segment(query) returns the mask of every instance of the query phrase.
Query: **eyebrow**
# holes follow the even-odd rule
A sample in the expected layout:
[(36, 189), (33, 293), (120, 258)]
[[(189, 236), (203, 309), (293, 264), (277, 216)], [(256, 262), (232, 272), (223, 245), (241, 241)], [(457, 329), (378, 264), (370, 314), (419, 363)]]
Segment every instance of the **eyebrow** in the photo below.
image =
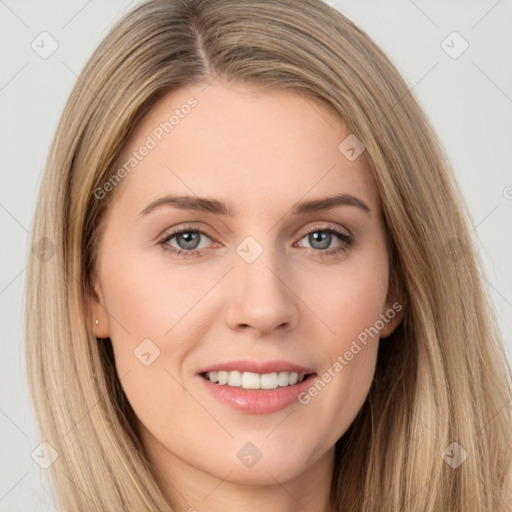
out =
[[(155, 210), (165, 206), (188, 210), (198, 211), (231, 217), (235, 217), (239, 212), (235, 211), (230, 205), (219, 200), (187, 195), (183, 196), (166, 195), (150, 203), (140, 212), (139, 217), (143, 217)], [(346, 206), (356, 207), (371, 215), (371, 210), (367, 203), (360, 199), (350, 194), (340, 194), (324, 198), (306, 201), (295, 204), (291, 211), (291, 215), (303, 215), (315, 212), (333, 209), (337, 207)]]

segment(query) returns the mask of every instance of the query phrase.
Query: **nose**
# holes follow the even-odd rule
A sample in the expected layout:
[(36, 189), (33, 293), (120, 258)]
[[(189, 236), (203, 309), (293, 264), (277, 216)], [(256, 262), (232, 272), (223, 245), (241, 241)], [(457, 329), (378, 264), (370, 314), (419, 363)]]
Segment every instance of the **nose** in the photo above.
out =
[(227, 323), (231, 329), (240, 331), (244, 330), (253, 331), (257, 336), (276, 335), (297, 326), (299, 315), (297, 307), (297, 298), (293, 291), (294, 286), (290, 276), (285, 270), (285, 261), (279, 261), (275, 254), (270, 254), (270, 251), (264, 251), (254, 262), (248, 263), (236, 255), (235, 267), (231, 273), (235, 285), (231, 290), (232, 294), (230, 303), (227, 311)]

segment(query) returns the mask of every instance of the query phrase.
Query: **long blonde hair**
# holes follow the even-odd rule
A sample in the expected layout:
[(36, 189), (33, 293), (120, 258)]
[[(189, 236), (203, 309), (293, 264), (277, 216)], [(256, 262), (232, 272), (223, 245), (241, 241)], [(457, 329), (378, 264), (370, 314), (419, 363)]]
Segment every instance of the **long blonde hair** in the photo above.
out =
[[(35, 249), (29, 258), (26, 321), (27, 358), (29, 382), (42, 437), (59, 455), (50, 469), (62, 508), (72, 511), (170, 511), (134, 428), (134, 416), (116, 372), (110, 342), (93, 337), (88, 309), (89, 279), (94, 266), (102, 220), (113, 194), (99, 201), (93, 192), (115, 173), (117, 157), (137, 123), (163, 94), (188, 84), (206, 82), (214, 77), (296, 91), (319, 98), (334, 108), (365, 146), (365, 156), (375, 176), (383, 207), (393, 272), (407, 297), (404, 320), (395, 332), (380, 346), (375, 378), (367, 399), (355, 420), (336, 446), (336, 465), (332, 483), (333, 510), (358, 512), (449, 511), (495, 512), (508, 509), (512, 456), (510, 372), (492, 309), (481, 280), (482, 266), (472, 245), (467, 224), (469, 216), (457, 188), (450, 165), (431, 126), (408, 87), (388, 58), (363, 31), (334, 9), (317, 0), (149, 0), (121, 19), (97, 48), (82, 71), (65, 107), (51, 148), (37, 206), (32, 235)], [(452, 443), (457, 441), (468, 457), (456, 468), (444, 461), (454, 453)]]

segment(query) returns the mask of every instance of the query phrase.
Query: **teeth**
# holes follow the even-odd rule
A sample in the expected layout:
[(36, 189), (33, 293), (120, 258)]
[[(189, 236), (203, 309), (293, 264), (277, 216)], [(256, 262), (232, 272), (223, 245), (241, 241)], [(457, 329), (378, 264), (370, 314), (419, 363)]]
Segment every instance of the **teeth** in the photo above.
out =
[(260, 375), (256, 373), (248, 372), (243, 372), (241, 382), (241, 386), (246, 389), (260, 389)]
[(290, 374), (287, 372), (279, 372), (277, 379), (279, 387), (280, 386), (287, 386), (289, 383), (289, 378)]
[(274, 389), (278, 387), (278, 376), (276, 372), (268, 374), (265, 374), (261, 375), (260, 381), (261, 380), (260, 388), (263, 389)]
[(234, 387), (238, 387), (242, 385), (242, 376), (241, 372), (237, 371), (232, 371), (228, 373), (228, 385)]
[(241, 387), (245, 389), (262, 389), (269, 390), (296, 384), (302, 382), (307, 374), (292, 372), (275, 372), (264, 374), (260, 374), (252, 372), (228, 371), (213, 371), (205, 374), (206, 378), (212, 382), (233, 387)]
[[(228, 372), (224, 371), (218, 371), (217, 374), (217, 379), (216, 379), (219, 384), (224, 385), (228, 383)], [(207, 374), (212, 382), (215, 382), (213, 375), (216, 372), (211, 372), (211, 374)]]

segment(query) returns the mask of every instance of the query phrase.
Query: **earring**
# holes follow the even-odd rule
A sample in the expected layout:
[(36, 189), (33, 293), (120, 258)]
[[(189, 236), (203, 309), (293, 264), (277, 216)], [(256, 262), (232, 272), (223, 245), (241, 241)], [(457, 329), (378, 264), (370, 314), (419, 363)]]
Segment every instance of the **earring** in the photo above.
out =
[(95, 321), (96, 326), (97, 325), (99, 325), (99, 321), (97, 318)]

